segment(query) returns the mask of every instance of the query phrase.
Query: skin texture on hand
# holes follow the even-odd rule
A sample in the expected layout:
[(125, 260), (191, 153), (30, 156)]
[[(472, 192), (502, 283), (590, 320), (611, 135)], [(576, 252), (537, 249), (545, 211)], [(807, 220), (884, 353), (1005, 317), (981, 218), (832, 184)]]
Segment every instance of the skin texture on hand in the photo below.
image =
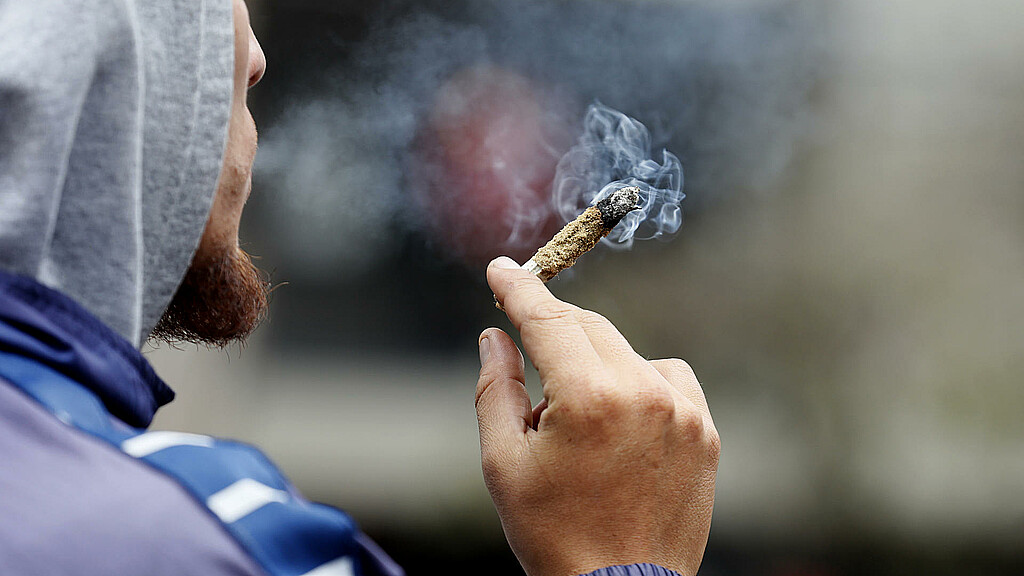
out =
[(710, 527), (720, 443), (703, 392), (690, 367), (679, 359), (647, 361), (637, 353), (606, 318), (555, 299), (539, 279), (504, 258), (492, 262), (487, 271), (488, 283), (522, 337), (523, 347), (539, 371), (545, 397), (534, 410), (526, 393), (523, 357), (509, 336), (494, 327), (483, 332), (480, 339), (481, 371), (476, 396), (484, 477), (512, 549), (529, 576), (573, 576), (609, 566), (649, 562), (689, 575), (695, 574), (702, 559)]

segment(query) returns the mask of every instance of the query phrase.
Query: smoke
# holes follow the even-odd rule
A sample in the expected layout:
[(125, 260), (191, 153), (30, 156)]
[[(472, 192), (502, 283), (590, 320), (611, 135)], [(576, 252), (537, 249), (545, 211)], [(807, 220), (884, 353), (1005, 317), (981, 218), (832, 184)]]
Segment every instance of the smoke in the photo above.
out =
[(559, 162), (553, 186), (553, 200), (559, 214), (567, 221), (577, 216), (586, 206), (594, 204), (624, 187), (635, 186), (641, 190), (639, 209), (629, 212), (603, 241), (610, 246), (629, 248), (635, 239), (645, 240), (673, 234), (680, 228), (682, 216), (679, 204), (685, 196), (682, 192), (683, 174), (680, 159), (666, 150), (662, 151), (663, 160), (660, 164), (651, 158), (651, 139), (648, 129), (636, 120), (606, 106), (595, 104), (589, 108), (584, 121), (584, 133)]
[[(275, 220), (291, 231), (285, 249), (305, 253), (309, 262), (361, 265), (395, 252), (396, 241), (374, 233), (361, 224), (414, 232), (444, 252), (473, 262), (503, 253), (525, 254), (543, 242), (544, 236), (601, 193), (596, 173), (580, 173), (589, 158), (578, 150), (590, 138), (620, 130), (637, 162), (632, 172), (614, 167), (604, 170), (610, 182), (633, 178), (659, 189), (644, 206), (645, 220), (633, 215), (608, 243), (627, 247), (634, 238), (669, 236), (678, 226), (682, 178), (679, 160), (687, 166), (687, 212), (696, 212), (719, 196), (766, 189), (788, 164), (798, 138), (808, 125), (807, 100), (820, 67), (820, 8), (814, 3), (779, 0), (731, 2), (608, 0), (470, 0), (409, 3), (386, 0), (364, 10), (360, 37), (295, 56), (309, 70), (319, 70), (316, 84), (291, 90), (269, 105), (277, 111), (265, 131), (257, 174), (283, 190), (273, 191)], [(638, 121), (591, 111), (579, 133), (588, 103), (598, 100)], [(352, 224), (327, 236), (320, 233), (344, 213)], [(531, 205), (532, 198), (554, 196), (546, 212)], [(306, 33), (300, 22), (293, 31), (278, 31), (277, 36)], [(649, 150), (674, 150), (656, 162)], [(474, 85), (466, 76), (491, 85)]]
[(256, 195), (271, 206), (272, 216), (266, 219), (286, 251), (289, 260), (298, 271), (309, 270), (311, 279), (328, 280), (349, 276), (352, 270), (371, 266), (374, 259), (394, 249), (392, 223), (395, 207), (400, 203), (401, 172), (395, 169), (390, 147), (361, 137), (368, 132), (376, 132), (383, 127), (376, 124), (367, 125), (367, 118), (349, 103), (339, 99), (316, 99), (292, 106), (262, 139), (257, 164), (257, 182), (275, 192)]

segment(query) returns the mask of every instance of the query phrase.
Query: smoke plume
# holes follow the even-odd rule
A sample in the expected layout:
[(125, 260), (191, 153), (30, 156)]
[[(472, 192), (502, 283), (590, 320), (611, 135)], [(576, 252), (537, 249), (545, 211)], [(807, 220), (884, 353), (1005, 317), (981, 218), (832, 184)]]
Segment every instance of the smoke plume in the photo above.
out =
[[(269, 185), (286, 189), (273, 192), (275, 217), (288, 232), (288, 249), (322, 269), (325, 263), (357, 268), (396, 249), (394, 238), (371, 229), (400, 229), (420, 234), (443, 253), (461, 255), (470, 263), (503, 253), (528, 254), (552, 230), (598, 196), (604, 183), (634, 179), (658, 189), (644, 205), (644, 219), (633, 216), (609, 242), (626, 247), (634, 239), (669, 235), (678, 227), (682, 177), (679, 159), (687, 166), (687, 212), (696, 211), (719, 196), (766, 188), (785, 167), (807, 122), (806, 102), (821, 60), (818, 46), (819, 14), (815, 4), (785, 0), (734, 2), (607, 0), (490, 0), (408, 3), (386, 0), (363, 13), (362, 36), (304, 56), (310, 70), (321, 70), (317, 84), (286, 93), (268, 107), (276, 110), (265, 132), (258, 169)], [(615, 159), (610, 168), (592, 171), (594, 158), (581, 150), (610, 135), (622, 136), (623, 157), (645, 157), (626, 171)], [(586, 109), (595, 100), (628, 114), (628, 119), (602, 107)], [(653, 160), (649, 150), (676, 152)]]
[(635, 239), (651, 239), (673, 234), (680, 228), (683, 175), (680, 159), (666, 150), (662, 151), (663, 161), (659, 163), (652, 159), (650, 133), (643, 124), (606, 106), (595, 104), (589, 108), (584, 121), (584, 133), (558, 164), (553, 187), (553, 200), (562, 219), (569, 221), (585, 209), (624, 187), (635, 186), (641, 190), (639, 209), (630, 212), (602, 241), (611, 246), (628, 248)]

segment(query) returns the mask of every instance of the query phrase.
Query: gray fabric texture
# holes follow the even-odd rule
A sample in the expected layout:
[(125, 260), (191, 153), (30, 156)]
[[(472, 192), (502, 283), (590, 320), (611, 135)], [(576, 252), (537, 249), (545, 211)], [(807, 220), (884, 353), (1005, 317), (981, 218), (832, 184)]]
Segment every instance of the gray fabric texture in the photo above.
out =
[(172, 298), (196, 249), (210, 209), (224, 154), (231, 103), (234, 53), (232, 0), (0, 0), (0, 268), (37, 280), (70, 296), (135, 345), (140, 347)]

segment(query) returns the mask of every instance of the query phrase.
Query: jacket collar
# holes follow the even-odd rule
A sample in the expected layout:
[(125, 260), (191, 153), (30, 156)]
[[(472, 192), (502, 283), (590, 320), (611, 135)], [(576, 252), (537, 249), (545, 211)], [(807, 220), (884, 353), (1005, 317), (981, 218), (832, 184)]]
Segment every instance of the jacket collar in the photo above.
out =
[(75, 380), (98, 396), (111, 414), (131, 426), (148, 428), (158, 408), (172, 401), (175, 394), (159, 377), (138, 349), (68, 297), (29, 278), (14, 275), (0, 270), (0, 349), (31, 358), (56, 370)]

